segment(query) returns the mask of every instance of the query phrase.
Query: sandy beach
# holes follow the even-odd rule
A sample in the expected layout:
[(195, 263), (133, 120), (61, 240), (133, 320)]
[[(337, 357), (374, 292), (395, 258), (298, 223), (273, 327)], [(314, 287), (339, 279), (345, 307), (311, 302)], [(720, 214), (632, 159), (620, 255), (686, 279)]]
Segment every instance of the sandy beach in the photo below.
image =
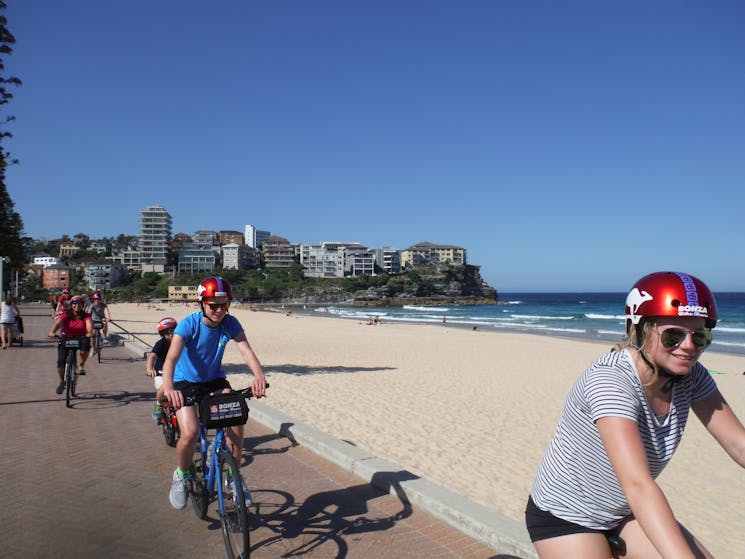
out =
[[(555, 428), (568, 390), (587, 365), (610, 347), (606, 344), (523, 334), (453, 328), (441, 325), (377, 324), (327, 317), (232, 308), (230, 312), (239, 319), (271, 382), (267, 404), (338, 438), (348, 441), (429, 480), (522, 522), (525, 502), (540, 458)], [(745, 521), (740, 517), (739, 506), (745, 496), (745, 472), (725, 454), (692, 414), (686, 437), (675, 457), (659, 480), (678, 518), (718, 557), (745, 557)], [(118, 304), (109, 306), (114, 321), (151, 345), (156, 341), (155, 324), (162, 316), (182, 317), (197, 310), (195, 306)], [(745, 420), (745, 357), (707, 351), (701, 361), (709, 368), (725, 397), (741, 418)], [(247, 385), (246, 369), (233, 345), (228, 346), (224, 367), (235, 387)]]

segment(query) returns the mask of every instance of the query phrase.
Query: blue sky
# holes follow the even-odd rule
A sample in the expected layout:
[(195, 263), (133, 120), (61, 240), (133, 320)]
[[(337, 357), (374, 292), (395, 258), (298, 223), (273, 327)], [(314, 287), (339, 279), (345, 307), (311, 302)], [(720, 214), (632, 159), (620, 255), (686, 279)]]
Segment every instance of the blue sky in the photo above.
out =
[(242, 229), (249, 223), (295, 242), (356, 241), (371, 247), (407, 247), (421, 240), (463, 246), (486, 280), (500, 291), (626, 291), (641, 275), (664, 268), (697, 274), (715, 290), (745, 290), (744, 228), (745, 154), (745, 3), (737, 1), (681, 2), (358, 0), (186, 1), (10, 0), (6, 16), (18, 42), (6, 70), (24, 81), (5, 113), (16, 116), (8, 148), (22, 162), (8, 172), (8, 189), (29, 235), (47, 239), (84, 232), (94, 237), (138, 234), (140, 209), (160, 203), (173, 215), (174, 233), (208, 229)]

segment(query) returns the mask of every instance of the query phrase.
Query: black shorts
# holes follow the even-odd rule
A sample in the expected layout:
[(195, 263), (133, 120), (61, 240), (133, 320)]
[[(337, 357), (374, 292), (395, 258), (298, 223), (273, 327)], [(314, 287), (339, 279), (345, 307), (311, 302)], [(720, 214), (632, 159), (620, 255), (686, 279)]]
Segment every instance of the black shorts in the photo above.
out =
[[(65, 368), (69, 352), (74, 350), (73, 349), (65, 347), (63, 340), (59, 342), (58, 347), (57, 368), (61, 369)], [(80, 342), (80, 346), (77, 350), (80, 352), (86, 352), (90, 351), (90, 339), (85, 336), (79, 338)]]
[(566, 535), (582, 533), (594, 533), (606, 535), (615, 535), (618, 530), (601, 530), (589, 528), (564, 520), (555, 516), (549, 512), (544, 511), (537, 507), (530, 495), (529, 497), (525, 513), (526, 525), (531, 541), (536, 542), (542, 540)]
[(220, 378), (204, 383), (195, 383), (187, 381), (178, 381), (174, 383), (174, 389), (181, 391), (185, 401), (190, 401), (189, 405), (193, 405), (197, 404), (205, 397), (211, 393), (221, 391), (224, 389), (232, 389), (226, 378)]

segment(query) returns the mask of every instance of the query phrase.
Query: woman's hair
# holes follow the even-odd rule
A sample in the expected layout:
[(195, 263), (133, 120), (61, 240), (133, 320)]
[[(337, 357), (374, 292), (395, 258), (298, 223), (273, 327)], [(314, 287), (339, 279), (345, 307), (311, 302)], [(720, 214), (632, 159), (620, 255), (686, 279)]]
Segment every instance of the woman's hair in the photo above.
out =
[(618, 351), (625, 348), (636, 350), (640, 355), (645, 363), (649, 366), (652, 371), (652, 376), (648, 384), (654, 383), (657, 379), (660, 373), (658, 365), (646, 354), (646, 345), (651, 333), (656, 325), (655, 319), (647, 318), (643, 318), (640, 323), (631, 327), (628, 334), (624, 337), (622, 341), (613, 348)]

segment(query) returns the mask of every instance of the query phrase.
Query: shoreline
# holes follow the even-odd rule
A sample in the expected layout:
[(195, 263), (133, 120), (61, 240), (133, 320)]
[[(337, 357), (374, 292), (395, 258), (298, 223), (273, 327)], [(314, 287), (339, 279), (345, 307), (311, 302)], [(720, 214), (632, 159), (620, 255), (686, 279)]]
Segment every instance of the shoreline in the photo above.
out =
[[(344, 317), (279, 307), (248, 310), (235, 305), (230, 311), (240, 321), (272, 384), (265, 404), (336, 439), (344, 441), (423, 478), (495, 510), (507, 518), (522, 524), (524, 507), (539, 462), (557, 424), (567, 394), (584, 369), (611, 346), (602, 341), (469, 328), (437, 324), (387, 322), (372, 327), (357, 319), (325, 320)], [(723, 451), (693, 415), (683, 443), (659, 480), (678, 518), (718, 556), (745, 556), (745, 543), (739, 540), (739, 517), (718, 514), (722, 510), (735, 510), (745, 492), (745, 475)], [(111, 306), (112, 319), (152, 345), (156, 339), (155, 326), (159, 318), (170, 315), (179, 320), (198, 307), (166, 303), (148, 308), (134, 304), (115, 304)], [(701, 360), (711, 371), (724, 396), (741, 418), (745, 418), (745, 358), (707, 350)], [(247, 384), (249, 376), (233, 343), (227, 346), (223, 367), (235, 387)]]

